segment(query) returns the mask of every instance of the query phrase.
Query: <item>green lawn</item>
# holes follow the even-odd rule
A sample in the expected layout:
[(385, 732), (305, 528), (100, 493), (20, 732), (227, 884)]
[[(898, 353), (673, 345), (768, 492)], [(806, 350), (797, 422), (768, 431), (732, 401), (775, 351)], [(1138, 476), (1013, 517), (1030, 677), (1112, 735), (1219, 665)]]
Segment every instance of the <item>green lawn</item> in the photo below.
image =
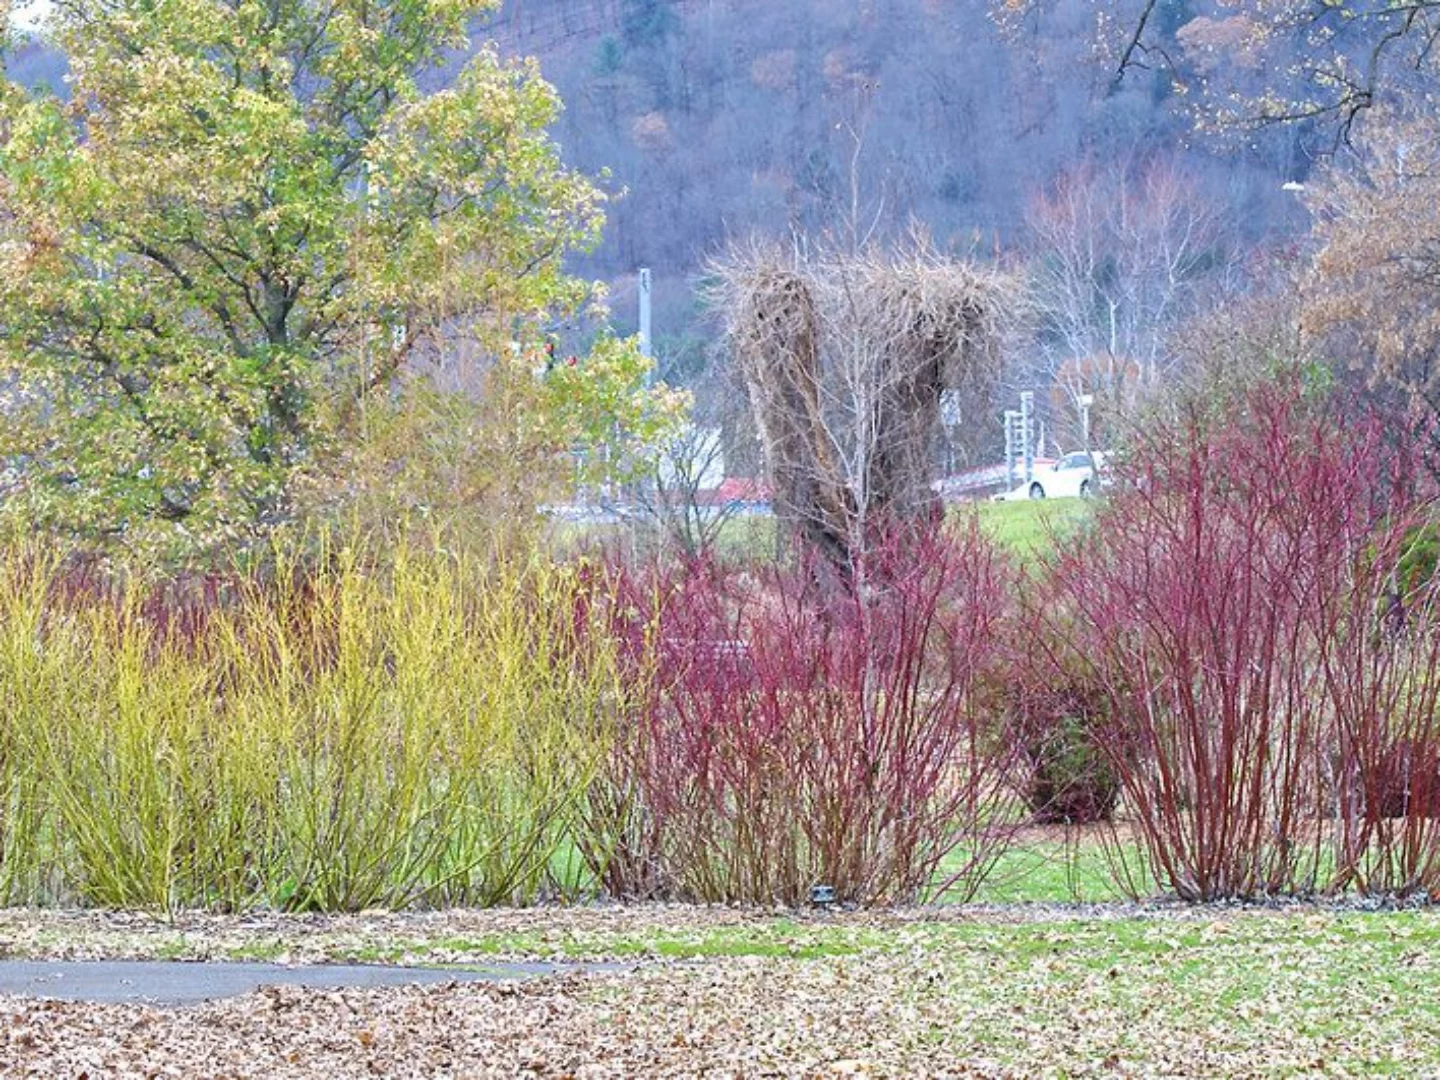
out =
[[(982, 883), (972, 902), (995, 904), (1018, 903), (1103, 902), (1121, 899), (1123, 894), (1115, 882), (1106, 853), (1098, 841), (1087, 838), (1070, 843), (1058, 840), (1034, 841), (1016, 845), (1003, 854)], [(946, 878), (946, 865), (942, 864), (939, 877)], [(1134, 859), (1137, 852), (1128, 851), (1127, 858)], [(943, 896), (937, 899), (943, 904), (951, 898)]]
[[(561, 943), (560, 955), (730, 962), (746, 958), (773, 966), (732, 970), (729, 976), (742, 999), (784, 986), (793, 995), (825, 985), (834, 994), (882, 995), (884, 1013), (873, 1032), (897, 1061), (915, 1062), (928, 1044), (941, 1060), (961, 1059), (1023, 1074), (1072, 1076), (1114, 1072), (1144, 1075), (1433, 1075), (1440, 1062), (1440, 1004), (1434, 992), (1440, 965), (1440, 918), (1433, 914), (1222, 914), (1188, 911), (1160, 917), (1034, 922), (764, 918), (731, 927), (660, 926), (650, 931), (578, 934)], [(556, 941), (524, 934), (481, 941), (448, 940), (444, 953), (553, 949)], [(627, 999), (624, 982), (594, 987), (589, 999), (602, 1008)], [(426, 947), (414, 942), (404, 955), (412, 961), (426, 957)], [(698, 972), (676, 977), (682, 983), (700, 981)]]
[[(978, 503), (974, 505), (982, 528), (1003, 548), (1021, 557), (1045, 550), (1075, 529), (1091, 512), (1091, 503), (1077, 498)], [(958, 507), (951, 513), (959, 515), (966, 507)]]
[[(1078, 497), (997, 503), (989, 501), (955, 504), (948, 509), (951, 521), (958, 521), (971, 512), (977, 515), (983, 529), (1003, 548), (1021, 557), (1045, 550), (1085, 520), (1091, 512), (1091, 503)], [(777, 536), (777, 521), (772, 516), (731, 517), (721, 528), (716, 544), (717, 553), (728, 558), (773, 558), (785, 548)], [(550, 524), (548, 532), (560, 551), (577, 550), (593, 544), (625, 546), (643, 535), (636, 525), (586, 524), (558, 521)]]

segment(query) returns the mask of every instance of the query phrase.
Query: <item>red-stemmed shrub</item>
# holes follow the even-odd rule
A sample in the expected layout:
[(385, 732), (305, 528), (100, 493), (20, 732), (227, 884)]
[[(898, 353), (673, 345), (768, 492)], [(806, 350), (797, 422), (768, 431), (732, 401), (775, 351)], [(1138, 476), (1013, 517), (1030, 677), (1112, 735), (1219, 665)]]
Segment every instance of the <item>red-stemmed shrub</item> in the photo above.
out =
[(240, 573), (183, 572), (148, 580), (116, 572), (95, 559), (75, 554), (57, 562), (48, 588), (50, 617), (67, 617), (86, 610), (108, 608), (121, 623), (135, 622), (143, 625), (155, 645), (195, 650), (210, 630), (213, 620), (232, 604), (245, 583)]
[[(1185, 899), (1307, 892), (1338, 883), (1329, 842), (1343, 833), (1369, 851), (1372, 837), (1346, 821), (1357, 814), (1341, 805), (1346, 787), (1369, 785), (1360, 819), (1377, 819), (1375, 791), (1401, 744), (1423, 769), (1433, 743), (1421, 700), (1400, 701), (1430, 692), (1409, 645), (1384, 644), (1382, 614), (1365, 582), (1376, 578), (1417, 508), (1413, 478), (1383, 419), (1334, 395), (1307, 392), (1299, 378), (1286, 376), (1219, 411), (1192, 409), (1150, 425), (1118, 468), (1118, 487), (1088, 532), (1065, 546), (1050, 566), (1057, 671), (1081, 669), (1105, 699), (1093, 734), (1120, 783), (1125, 813), (1143, 842), (1145, 863), (1153, 877)], [(1410, 665), (1403, 677), (1391, 671), (1402, 654)]]
[(1357, 564), (1350, 596), (1325, 598), (1311, 611), (1320, 633), (1316, 685), (1332, 708), (1333, 722), (1329, 759), (1330, 815), (1333, 819), (1334, 887), (1405, 896), (1421, 892), (1440, 897), (1440, 588), (1434, 580), (1408, 581), (1401, 571), (1417, 530), (1406, 527), (1408, 515), (1396, 515), (1377, 535), (1370, 551)]
[(612, 834), (581, 845), (613, 859), (595, 867), (612, 892), (674, 895), (700, 900), (792, 904), (805, 901), (813, 885), (830, 885), (839, 901), (866, 903), (912, 898), (933, 885), (943, 859), (960, 894), (977, 885), (1001, 849), (1016, 816), (1010, 812), (1012, 751), (979, 705), (977, 689), (999, 655), (999, 626), (1007, 601), (1004, 565), (974, 525), (957, 532), (896, 539), (866, 557), (843, 589), (804, 557), (796, 568), (722, 567), (709, 562), (641, 571), (616, 567), (611, 599), (633, 671), (638, 708), (599, 787), (599, 823)]

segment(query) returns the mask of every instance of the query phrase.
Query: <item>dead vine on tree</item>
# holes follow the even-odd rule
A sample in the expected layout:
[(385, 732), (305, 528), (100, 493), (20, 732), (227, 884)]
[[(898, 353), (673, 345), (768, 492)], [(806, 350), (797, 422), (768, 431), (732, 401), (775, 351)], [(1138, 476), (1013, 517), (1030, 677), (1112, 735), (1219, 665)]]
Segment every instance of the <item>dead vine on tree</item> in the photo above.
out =
[(998, 367), (1001, 317), (1019, 308), (1016, 285), (1004, 275), (940, 257), (922, 242), (898, 252), (815, 256), (761, 243), (736, 248), (714, 266), (713, 306), (720, 312), (748, 390), (764, 450), (777, 514), (794, 534), (848, 572), (882, 526), (929, 521), (939, 510), (933, 482), (943, 394), (954, 391), (973, 416), (987, 409)]

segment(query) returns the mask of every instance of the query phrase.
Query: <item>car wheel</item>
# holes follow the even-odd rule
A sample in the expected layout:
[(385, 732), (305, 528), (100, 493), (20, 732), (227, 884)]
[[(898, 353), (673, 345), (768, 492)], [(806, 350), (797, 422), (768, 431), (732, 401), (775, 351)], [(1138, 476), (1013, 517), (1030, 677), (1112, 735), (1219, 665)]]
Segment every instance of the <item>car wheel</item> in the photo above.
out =
[(1031, 484), (1029, 491), (1029, 497), (1032, 499), (1042, 499), (1046, 497), (1044, 488), (1040, 483), (1036, 482)]
[(1089, 479), (1081, 482), (1079, 489), (1079, 496), (1082, 498), (1089, 498), (1094, 493)]

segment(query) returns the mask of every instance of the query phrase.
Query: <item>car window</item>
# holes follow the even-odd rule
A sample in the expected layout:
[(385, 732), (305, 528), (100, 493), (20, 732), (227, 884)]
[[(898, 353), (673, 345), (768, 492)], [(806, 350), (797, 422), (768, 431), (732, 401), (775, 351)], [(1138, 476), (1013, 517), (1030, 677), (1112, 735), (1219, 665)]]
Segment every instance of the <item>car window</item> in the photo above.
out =
[(1090, 463), (1088, 454), (1083, 453), (1074, 453), (1065, 456), (1061, 464), (1063, 468), (1070, 469), (1088, 467)]

